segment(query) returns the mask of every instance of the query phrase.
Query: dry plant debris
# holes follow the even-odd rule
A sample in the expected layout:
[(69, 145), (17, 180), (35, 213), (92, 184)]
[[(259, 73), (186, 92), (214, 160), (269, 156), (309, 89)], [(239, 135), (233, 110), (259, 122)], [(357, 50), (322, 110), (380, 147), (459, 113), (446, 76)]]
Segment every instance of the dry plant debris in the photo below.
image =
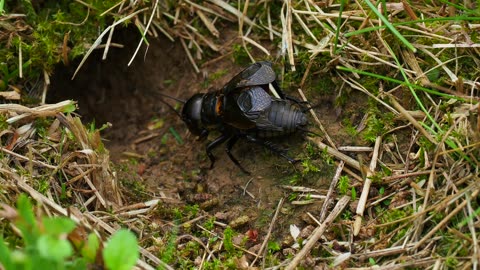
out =
[[(248, 60), (282, 57), (284, 65), (284, 85), (295, 85), (313, 105), (324, 87), (334, 88), (338, 106), (345, 104), (351, 96), (364, 96), (362, 120), (345, 121), (343, 126), (359, 139), (360, 144), (346, 146), (327, 133), (320, 117), (314, 117), (323, 136), (310, 139), (311, 143), (334, 160), (337, 170), (328, 191), (296, 186), (285, 187), (290, 193), (307, 194), (307, 203), (322, 205), (320, 212), (307, 214), (317, 229), (305, 226), (300, 234), (292, 232), (293, 241), (282, 241), (282, 247), (269, 239), (281, 212), (282, 199), (265, 236), (249, 229), (237, 239), (232, 228), (217, 220), (207, 211), (190, 206), (172, 208), (167, 205), (179, 198), (163, 196), (133, 205), (123, 205), (122, 190), (108, 164), (108, 151), (103, 150), (98, 132), (86, 130), (78, 118), (63, 113), (68, 103), (30, 109), (13, 104), (0, 107), (2, 118), (1, 202), (12, 202), (19, 192), (25, 192), (40, 203), (47, 215), (60, 214), (88, 222), (91, 227), (109, 234), (120, 226), (127, 226), (139, 235), (145, 268), (162, 264), (161, 257), (176, 267), (260, 269), (278, 269), (284, 267), (292, 269), (299, 265), (305, 268), (337, 267), (347, 269), (402, 269), (407, 267), (437, 269), (477, 269), (480, 255), (479, 238), (479, 141), (480, 127), (478, 95), (479, 88), (480, 42), (478, 35), (480, 11), (477, 2), (422, 1), (379, 2), (365, 1), (230, 1), (214, 0), (198, 2), (184, 0), (175, 4), (156, 0), (147, 7), (122, 0), (108, 11), (118, 9), (119, 18), (104, 30), (90, 51), (101, 45), (102, 39), (125, 20), (132, 20), (139, 29), (153, 37), (162, 34), (171, 39), (179, 39), (195, 70), (201, 70), (199, 63), (206, 60), (205, 51), (238, 54), (230, 49), (230, 45), (239, 43)], [(221, 47), (217, 39), (228, 22), (238, 24), (238, 39)], [(35, 122), (56, 117), (40, 130)], [(349, 195), (352, 199), (345, 209), (347, 197), (341, 195)], [(103, 48), (108, 51), (109, 38)], [(249, 223), (247, 218), (239, 224)]]

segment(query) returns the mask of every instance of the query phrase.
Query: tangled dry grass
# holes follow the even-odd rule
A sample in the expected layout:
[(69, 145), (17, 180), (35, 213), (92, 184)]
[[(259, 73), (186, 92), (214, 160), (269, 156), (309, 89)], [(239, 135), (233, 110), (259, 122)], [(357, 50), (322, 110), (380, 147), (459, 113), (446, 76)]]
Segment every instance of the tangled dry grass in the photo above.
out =
[[(292, 269), (300, 265), (306, 268), (338, 267), (348, 269), (402, 269), (407, 267), (433, 269), (477, 269), (480, 256), (479, 235), (479, 138), (480, 126), (478, 96), (480, 67), (478, 31), (479, 7), (467, 0), (459, 4), (444, 1), (422, 1), (380, 2), (375, 5), (368, 1), (288, 1), (231, 2), (213, 0), (197, 3), (186, 0), (172, 6), (169, 2), (156, 0), (146, 7), (123, 1), (109, 10), (123, 15), (102, 32), (85, 57), (103, 41), (102, 37), (109, 35), (104, 47), (107, 52), (113, 30), (126, 20), (132, 20), (141, 31), (152, 37), (163, 35), (180, 41), (195, 70), (200, 71), (198, 63), (207, 61), (206, 50), (218, 52), (219, 57), (235, 53), (229, 44), (239, 44), (250, 60), (282, 57), (286, 73), (295, 74), (299, 80), (290, 82), (306, 100), (315, 100), (316, 94), (311, 90), (318, 82), (317, 77), (331, 77), (339, 105), (353, 91), (359, 91), (369, 99), (363, 117), (357, 122), (344, 125), (357, 136), (364, 135), (360, 145), (345, 146), (327, 133), (322, 125), (322, 118), (312, 113), (323, 136), (309, 140), (319, 148), (334, 157), (337, 170), (327, 193), (304, 187), (290, 187), (291, 191), (308, 195), (314, 203), (322, 203), (321, 211), (310, 215), (318, 225), (310, 237), (288, 255), (274, 253), (274, 263), (266, 264), (267, 245), (279, 211), (272, 219), (269, 231), (263, 238), (260, 246), (255, 251), (236, 245), (237, 255), (227, 255), (223, 246), (225, 225), (217, 222), (214, 229), (201, 228), (201, 224), (210, 217), (206, 211), (174, 227), (198, 226), (223, 244), (213, 246), (191, 233), (182, 234), (173, 245), (179, 250), (186, 250), (187, 243), (196, 242), (202, 250), (191, 264), (200, 269), (213, 260), (235, 257), (235, 267), (245, 269), (261, 268)], [(168, 242), (160, 236), (154, 236), (156, 228), (149, 219), (160, 202), (177, 198), (157, 197), (140, 204), (126, 205), (115, 174), (110, 168), (108, 153), (102, 146), (98, 131), (86, 129), (78, 118), (70, 114), (72, 102), (30, 108), (12, 104), (1, 105), (0, 112), (3, 118), (0, 177), (2, 202), (11, 203), (20, 191), (27, 193), (40, 204), (45, 215), (68, 215), (83, 225), (109, 235), (121, 226), (126, 226), (139, 234), (143, 257), (137, 266), (147, 269), (159, 266), (173, 269), (158, 258)], [(216, 45), (222, 27), (238, 24), (238, 39), (225, 46)], [(338, 188), (342, 175), (350, 178), (348, 193), (341, 194)], [(46, 127), (41, 124), (44, 118), (53, 119)], [(334, 237), (325, 236), (326, 231), (335, 229)], [(177, 259), (174, 267), (182, 267)], [(139, 39), (139, 48), (145, 39)]]

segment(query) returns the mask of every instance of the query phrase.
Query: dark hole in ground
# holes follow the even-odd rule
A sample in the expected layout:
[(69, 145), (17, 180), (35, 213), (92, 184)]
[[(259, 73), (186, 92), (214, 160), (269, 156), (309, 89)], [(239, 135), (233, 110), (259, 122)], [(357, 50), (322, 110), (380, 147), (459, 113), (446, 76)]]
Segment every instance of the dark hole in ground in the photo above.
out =
[[(56, 102), (67, 99), (72, 99), (78, 101), (79, 108), (78, 112), (83, 118), (84, 124), (94, 121), (97, 127), (108, 122), (114, 125), (105, 131), (104, 136), (107, 146), (128, 145), (149, 120), (161, 113), (162, 106), (154, 92), (166, 89), (172, 78), (178, 81), (176, 89), (180, 89), (185, 82), (184, 78), (196, 79), (197, 75), (193, 71), (181, 47), (165, 38), (153, 39), (149, 40), (151, 45), (146, 53), (144, 44), (131, 65), (127, 66), (141, 37), (136, 29), (123, 29), (115, 32), (113, 43), (124, 44), (124, 48), (111, 47), (106, 60), (101, 60), (104, 49), (97, 49), (92, 53), (75, 78), (71, 80), (73, 74), (79, 63), (79, 59), (67, 67), (59, 65), (51, 79), (52, 83), (48, 93), (47, 102)], [(175, 92), (169, 94), (178, 95), (184, 94)], [(117, 153), (113, 153), (113, 157), (115, 160)]]

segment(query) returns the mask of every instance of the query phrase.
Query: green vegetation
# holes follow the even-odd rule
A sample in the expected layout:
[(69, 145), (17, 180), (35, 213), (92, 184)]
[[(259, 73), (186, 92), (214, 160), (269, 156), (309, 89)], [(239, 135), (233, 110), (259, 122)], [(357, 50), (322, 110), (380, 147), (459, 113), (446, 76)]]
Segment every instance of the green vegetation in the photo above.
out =
[(49, 269), (89, 269), (99, 262), (97, 256), (101, 256), (107, 269), (130, 270), (136, 263), (139, 257), (138, 247), (136, 237), (132, 232), (123, 229), (119, 230), (107, 241), (102, 250), (100, 246), (100, 240), (96, 234), (91, 232), (86, 239), (77, 238), (76, 230), (83, 230), (71, 219), (64, 217), (35, 217), (35, 209), (26, 195), (22, 194), (18, 197), (17, 209), (8, 208), (10, 221), (19, 230), (23, 241), (18, 241), (20, 237), (0, 235), (0, 262), (5, 270), (24, 269), (37, 269), (39, 265)]
[[(0, 91), (4, 91), (8, 85), (14, 85), (26, 80), (44, 80), (46, 75), (51, 74), (56, 64), (61, 63), (68, 65), (75, 59), (86, 52), (98, 35), (98, 29), (104, 29), (114, 18), (110, 15), (103, 14), (118, 2), (116, 1), (52, 1), (39, 2), (33, 1), (10, 1), (1, 9), (6, 13), (12, 13), (25, 14), (26, 16), (18, 16), (7, 17), (2, 23), (2, 27), (8, 30), (9, 35), (0, 37), (0, 72), (3, 87)], [(40, 90), (32, 89), (21, 89), (28, 92)]]

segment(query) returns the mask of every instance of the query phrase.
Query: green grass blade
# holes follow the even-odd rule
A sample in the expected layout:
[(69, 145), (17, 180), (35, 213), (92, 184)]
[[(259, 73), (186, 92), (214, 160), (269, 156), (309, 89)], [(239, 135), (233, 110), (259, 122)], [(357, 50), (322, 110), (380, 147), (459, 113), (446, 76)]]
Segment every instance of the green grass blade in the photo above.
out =
[(410, 87), (432, 94), (446, 98), (450, 98), (455, 99), (460, 101), (464, 101), (466, 100), (462, 98), (454, 95), (447, 94), (434, 90), (417, 85), (412, 83), (399, 80), (388, 77), (381, 75), (365, 71), (354, 69), (349, 68), (341, 66), (337, 66), (338, 71), (339, 70), (357, 73), (363, 75), (371, 76), (372, 77), (391, 82)]
[(365, 0), (365, 2), (369, 7), (377, 16), (386, 26), (405, 46), (414, 52), (416, 52), (416, 48), (414, 48), (412, 44), (405, 39), (398, 31), (378, 10), (371, 2), (370, 0)]
[[(391, 23), (391, 25), (395, 27), (398, 26), (409, 25), (426, 22), (430, 22), (451, 21), (480, 21), (480, 17), (457, 16), (456, 16), (454, 17), (432, 18), (407, 21), (401, 22)], [(387, 28), (386, 24), (381, 26), (368, 27), (355, 31), (349, 32), (344, 35), (345, 37), (349, 37), (369, 32)]]
[(340, 31), (341, 24), (342, 20), (341, 18), (346, 2), (345, 0), (342, 0), (339, 12), (339, 15), (337, 19), (336, 26), (335, 36), (334, 45), (334, 53), (337, 54), (338, 52), (338, 43)]

